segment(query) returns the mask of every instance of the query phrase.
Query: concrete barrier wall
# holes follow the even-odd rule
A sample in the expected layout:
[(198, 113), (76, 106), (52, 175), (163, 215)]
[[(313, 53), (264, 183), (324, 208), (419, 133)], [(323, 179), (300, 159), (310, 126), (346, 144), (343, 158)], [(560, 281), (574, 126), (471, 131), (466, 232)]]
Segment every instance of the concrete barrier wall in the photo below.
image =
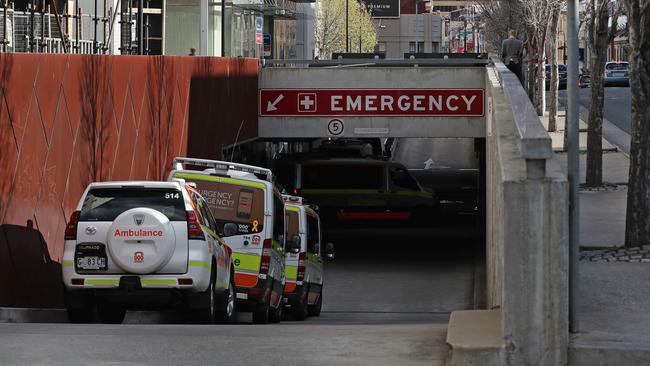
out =
[(537, 116), (529, 113), (532, 106), (516, 77), (501, 64), (487, 68), (487, 96), (493, 107), (488, 119), (487, 136), (487, 308), (502, 310), (502, 330), (505, 343), (505, 364), (516, 366), (529, 365), (566, 366), (568, 341), (568, 186), (565, 173), (560, 170), (550, 151), (550, 141)]
[(0, 306), (53, 307), (61, 305), (62, 293), (59, 262), (63, 251), (63, 230), (87, 184), (93, 181), (163, 179), (175, 155), (209, 158), (220, 158), (221, 146), (233, 143), (241, 127), (239, 140), (257, 136), (257, 109), (258, 61), (253, 59), (238, 59), (195, 57), (167, 57), (0, 54)]

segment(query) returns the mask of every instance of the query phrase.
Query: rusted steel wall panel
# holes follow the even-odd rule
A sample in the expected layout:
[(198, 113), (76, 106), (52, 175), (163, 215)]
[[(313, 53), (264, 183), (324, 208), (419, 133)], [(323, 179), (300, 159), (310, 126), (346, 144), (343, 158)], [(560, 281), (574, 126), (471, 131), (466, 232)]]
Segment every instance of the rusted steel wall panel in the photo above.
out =
[(179, 155), (208, 158), (220, 158), (221, 146), (234, 143), (239, 132), (239, 141), (257, 137), (257, 98), (258, 60), (197, 57), (172, 57), (0, 54), (0, 306), (61, 306), (60, 261), (63, 251), (63, 230), (86, 185), (92, 181), (162, 179), (166, 177), (173, 157)]

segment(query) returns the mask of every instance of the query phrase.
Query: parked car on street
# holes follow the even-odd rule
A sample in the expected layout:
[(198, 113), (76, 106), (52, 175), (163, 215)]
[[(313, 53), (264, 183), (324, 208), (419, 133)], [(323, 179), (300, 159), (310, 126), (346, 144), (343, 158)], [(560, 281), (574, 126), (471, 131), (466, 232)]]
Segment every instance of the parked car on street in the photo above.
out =
[(65, 245), (63, 257), (63, 279), (65, 287), (65, 302), (71, 322), (91, 322), (96, 307), (101, 322), (121, 324), (129, 307), (146, 307), (176, 306), (190, 309), (198, 321), (205, 323), (221, 322), (233, 323), (236, 316), (233, 270), (231, 251), (217, 232), (217, 226), (204, 198), (192, 187), (176, 182), (133, 181), (129, 182), (106, 182), (90, 184), (82, 196), (65, 229)]
[(629, 63), (621, 61), (615, 61), (613, 62), (607, 62), (605, 65), (605, 69), (603, 77), (603, 82), (604, 86), (610, 86), (614, 85), (625, 86), (629, 86)]
[[(558, 64), (558, 89), (565, 89), (567, 85), (567, 69), (566, 65), (562, 64)], [(551, 65), (546, 63), (545, 68), (545, 86), (546, 90), (550, 90), (551, 74)]]

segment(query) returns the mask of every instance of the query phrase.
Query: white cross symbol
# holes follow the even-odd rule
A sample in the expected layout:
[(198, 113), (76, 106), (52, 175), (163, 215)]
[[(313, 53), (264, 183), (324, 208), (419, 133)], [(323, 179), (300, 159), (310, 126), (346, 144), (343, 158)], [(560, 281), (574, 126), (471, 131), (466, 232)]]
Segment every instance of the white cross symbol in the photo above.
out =
[(299, 99), (299, 111), (306, 112), (312, 111), (310, 112), (312, 112), (316, 110), (316, 95), (312, 93), (308, 94), (300, 94), (298, 95)]

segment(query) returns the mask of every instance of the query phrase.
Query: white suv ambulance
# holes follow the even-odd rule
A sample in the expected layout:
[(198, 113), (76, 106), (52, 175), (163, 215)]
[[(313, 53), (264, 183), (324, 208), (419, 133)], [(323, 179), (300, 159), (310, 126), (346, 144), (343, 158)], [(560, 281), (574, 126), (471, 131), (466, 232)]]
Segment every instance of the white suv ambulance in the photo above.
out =
[[(287, 238), (289, 251), (286, 255), (286, 281), (284, 289), (284, 303), (291, 307), (294, 318), (298, 320), (304, 320), (308, 315), (319, 316), (322, 308), (323, 268), (323, 263), (321, 243), (322, 238), (320, 220), (318, 214), (311, 208), (305, 205), (301, 197), (284, 195), (287, 229)], [(325, 250), (327, 256), (333, 259), (333, 244), (328, 243)]]
[(235, 163), (211, 160), (187, 158), (176, 158), (168, 179), (192, 183), (206, 200), (216, 220), (219, 232), (224, 234), (224, 239), (233, 252), (235, 275), (236, 295), (239, 311), (253, 312), (253, 322), (259, 324), (281, 321), (283, 287), (285, 283), (284, 255), (285, 235), (285, 218), (283, 201), (280, 193), (273, 183), (273, 175), (269, 169)]
[(122, 323), (127, 307), (140, 306), (148, 308), (172, 305), (191, 308), (198, 321), (207, 323), (220, 322), (231, 323), (235, 320), (234, 280), (231, 251), (217, 234), (216, 224), (206, 202), (193, 187), (175, 182), (113, 182), (93, 183), (88, 186), (65, 229), (65, 246), (63, 260), (63, 279), (66, 290), (65, 299), (70, 320), (74, 322), (92, 322), (95, 306), (102, 322)]

